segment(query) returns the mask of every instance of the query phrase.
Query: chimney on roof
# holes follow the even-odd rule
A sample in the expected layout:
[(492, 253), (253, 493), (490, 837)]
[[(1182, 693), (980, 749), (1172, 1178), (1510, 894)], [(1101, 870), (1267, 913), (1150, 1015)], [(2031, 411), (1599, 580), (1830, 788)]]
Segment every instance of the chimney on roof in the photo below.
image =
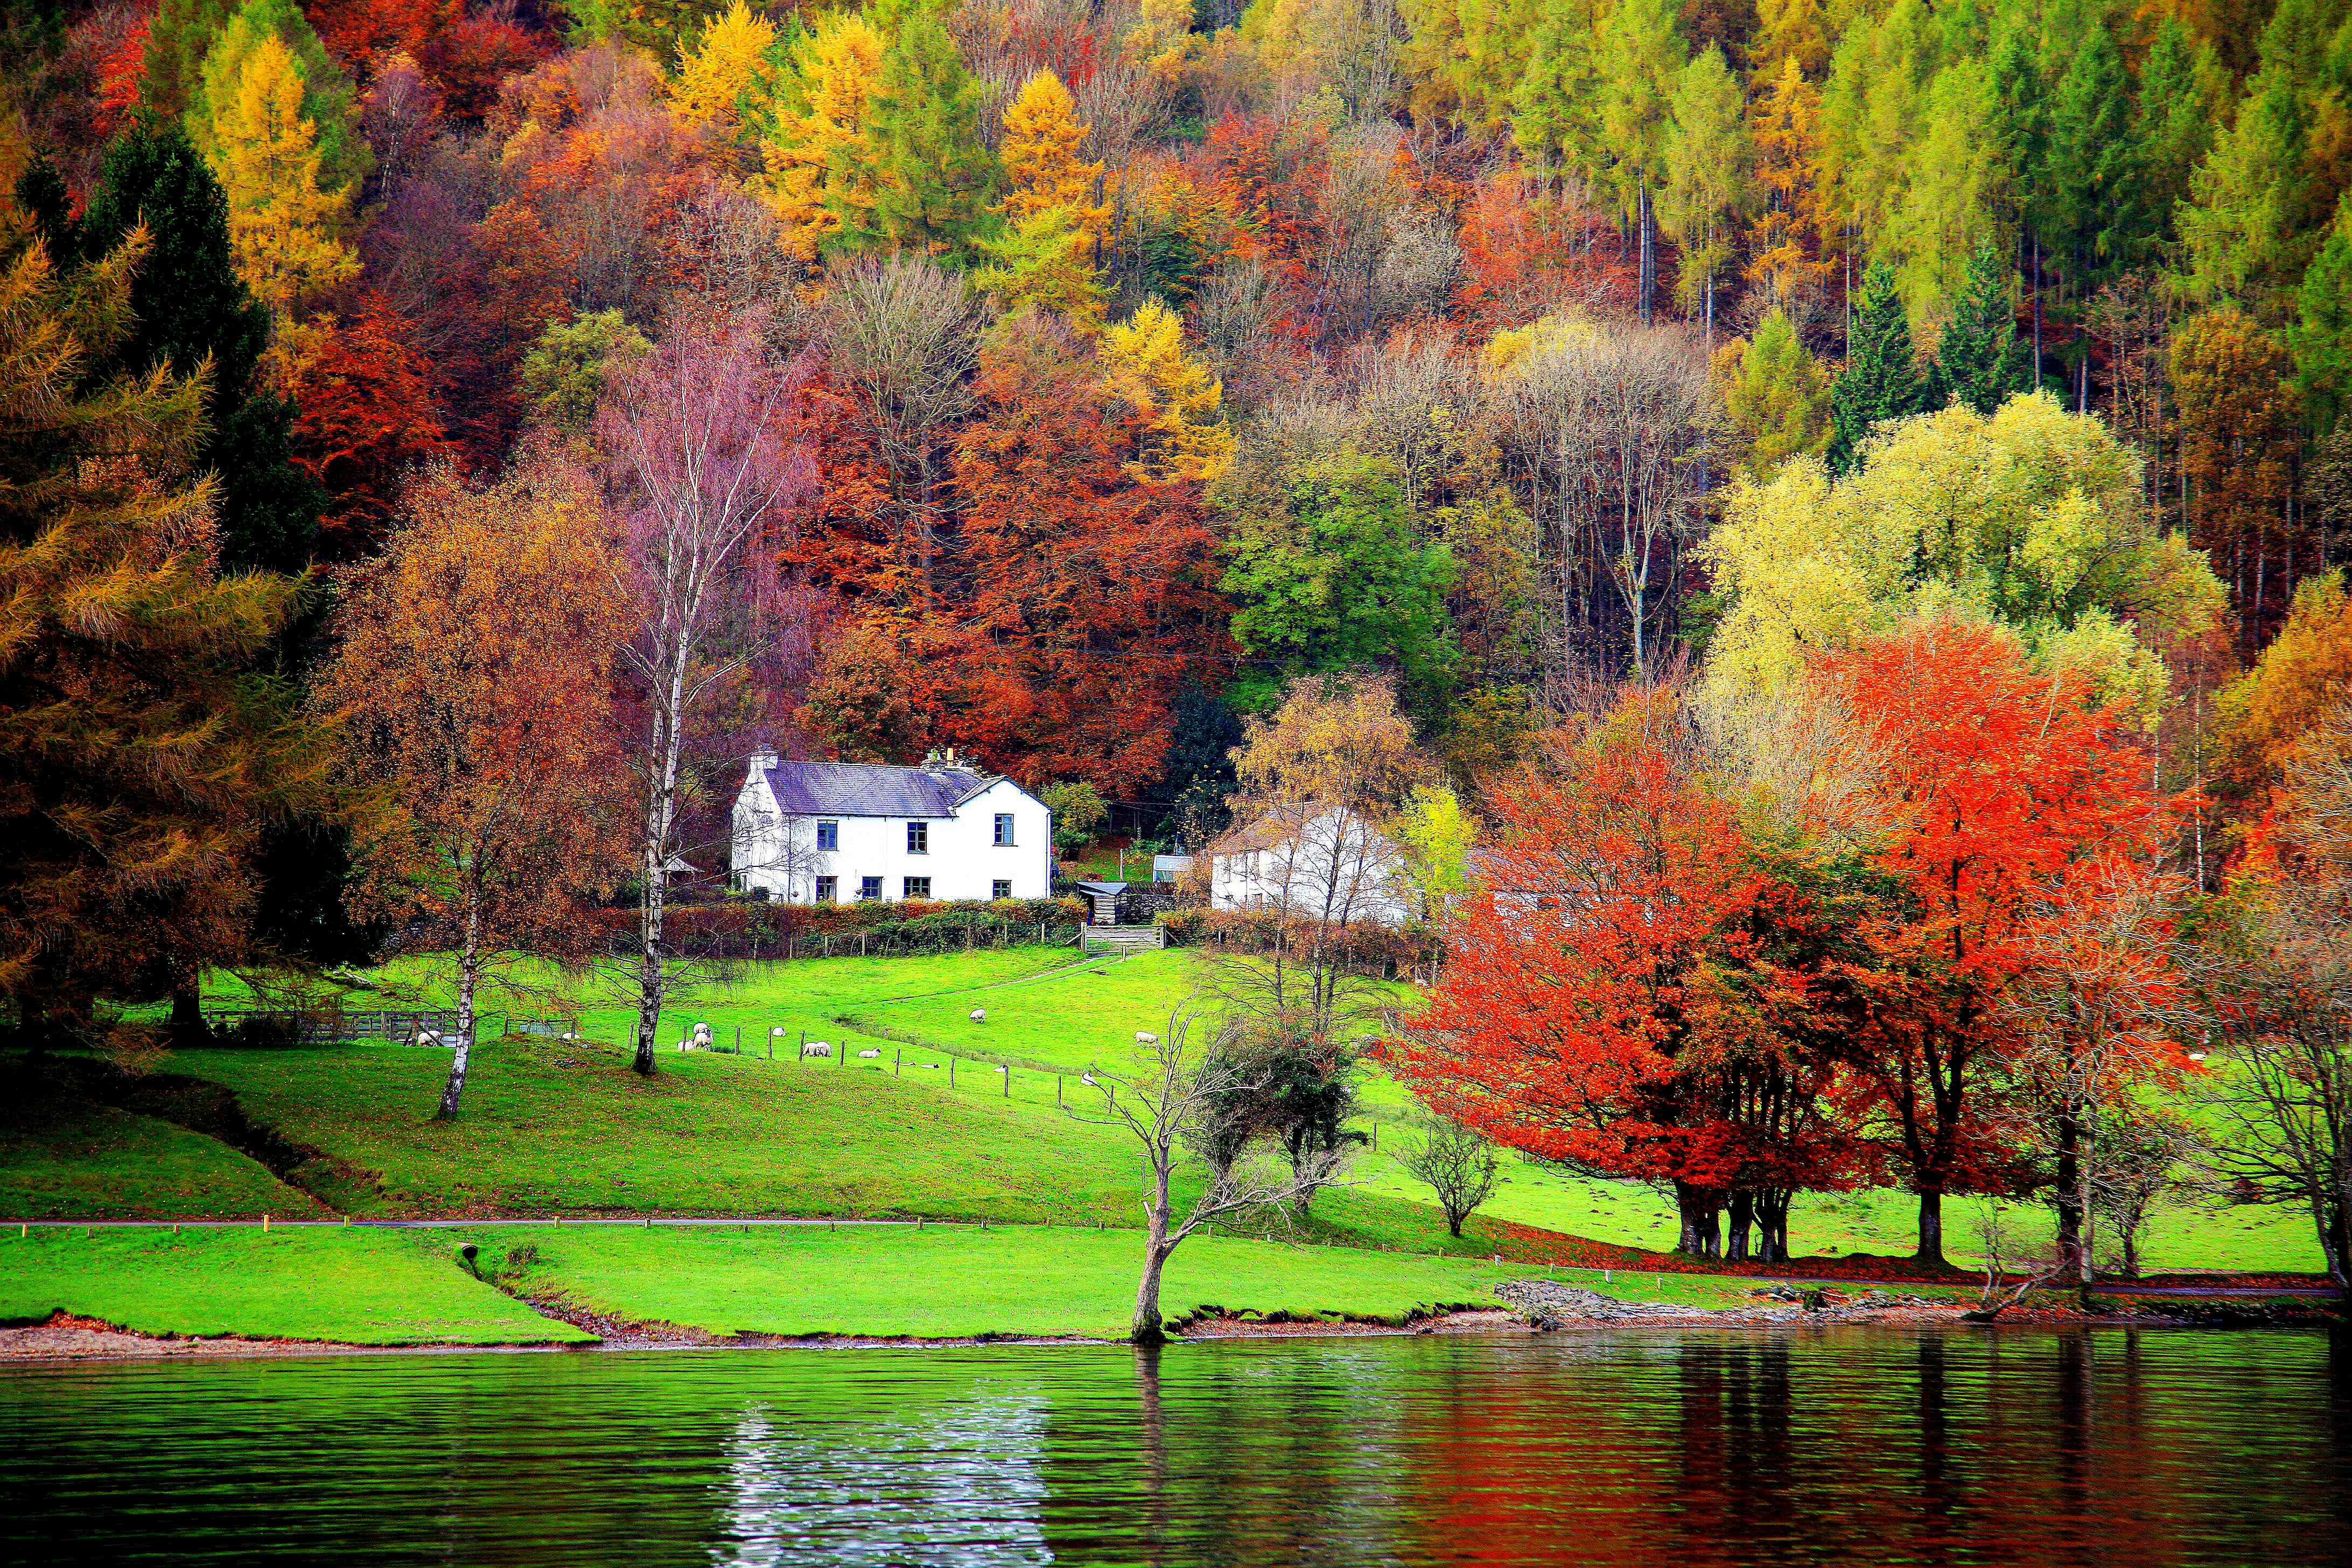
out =
[(747, 760), (751, 773), (757, 774), (776, 766), (779, 761), (778, 755), (773, 750), (763, 746), (753, 749)]

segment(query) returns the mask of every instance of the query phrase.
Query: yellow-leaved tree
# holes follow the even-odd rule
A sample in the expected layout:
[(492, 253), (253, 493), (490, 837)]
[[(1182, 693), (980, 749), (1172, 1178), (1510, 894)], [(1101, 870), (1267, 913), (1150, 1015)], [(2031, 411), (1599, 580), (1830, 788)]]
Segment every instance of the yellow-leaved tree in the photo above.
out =
[(866, 228), (877, 197), (877, 163), (870, 120), (884, 51), (881, 37), (860, 16), (831, 16), (793, 50), (797, 107), (780, 115), (773, 135), (762, 146), (766, 197), (782, 225), (782, 244), (803, 260), (814, 260), (828, 237), (847, 226), (857, 232)]
[(1050, 205), (1020, 219), (1005, 234), (980, 242), (990, 262), (971, 274), (974, 284), (995, 298), (1004, 316), (1013, 316), (1027, 306), (1052, 311), (1083, 332), (1091, 332), (1100, 328), (1105, 310), (1104, 289), (1091, 261), (1087, 237), (1075, 226), (1069, 209)]
[(245, 63), (219, 125), (215, 166), (227, 202), (230, 236), (236, 268), (255, 294), (282, 318), (295, 303), (355, 274), (358, 258), (343, 237), (351, 218), (350, 190), (320, 187), (321, 155), (315, 123), (301, 113), (303, 85), (292, 54), (278, 38), (264, 38)]
[(768, 18), (751, 14), (742, 0), (738, 0), (727, 12), (712, 19), (691, 47), (681, 46), (679, 68), (667, 91), (672, 112), (684, 124), (698, 131), (708, 130), (730, 140), (743, 132), (746, 110), (772, 93), (778, 72), (771, 56), (778, 35)]
[(1237, 438), (1223, 418), (1221, 382), (1184, 351), (1181, 320), (1156, 297), (1146, 300), (1128, 321), (1108, 327), (1098, 351), (1109, 388), (1130, 401), (1152, 428), (1136, 469), (1157, 483), (1189, 479), (1211, 480), (1232, 467)]
[(1813, 652), (1840, 647), (1916, 614), (1998, 621), (2016, 632), (2040, 668), (2081, 670), (2104, 700), (2130, 702), (2152, 720), (2166, 698), (2166, 668), (2151, 645), (2163, 638), (2193, 636), (2210, 624), (2226, 595), (2202, 555), (2148, 521), (2136, 458), (2096, 417), (2070, 414), (2045, 393), (2016, 395), (1989, 417), (1960, 405), (1890, 426), (1865, 446), (1858, 469), (1838, 480), (1811, 455), (1796, 456), (1770, 483), (1737, 482), (1727, 496), (1725, 520), (1701, 551), (1727, 605), (1708, 654), (1707, 683), (1715, 697), (1768, 696), (1786, 687)]
[(1110, 209), (1097, 199), (1105, 164), (1083, 160), (1078, 153), (1089, 129), (1077, 119), (1074, 98), (1051, 69), (1040, 69), (1027, 80), (1006, 108), (1001, 153), (1008, 190), (998, 209), (1015, 226), (1058, 206), (1067, 213), (1071, 226), (1095, 246), (1108, 238)]

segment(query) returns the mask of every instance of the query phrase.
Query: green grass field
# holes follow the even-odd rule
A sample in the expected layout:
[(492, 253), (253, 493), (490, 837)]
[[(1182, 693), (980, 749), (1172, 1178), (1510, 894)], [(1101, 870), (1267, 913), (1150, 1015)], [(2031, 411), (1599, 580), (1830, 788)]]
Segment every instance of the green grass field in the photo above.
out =
[[(600, 1310), (730, 1332), (1109, 1333), (1131, 1298), (1140, 1163), (1125, 1134), (1068, 1115), (1083, 1069), (1131, 1064), (1138, 1028), (1160, 1031), (1202, 980), (1193, 956), (1174, 951), (1080, 963), (1070, 950), (1012, 949), (918, 958), (752, 964), (694, 989), (663, 1023), (666, 1042), (702, 1021), (739, 1054), (665, 1051), (651, 1080), (629, 1072), (622, 1047), (630, 1016), (614, 997), (533, 971), (510, 1012), (576, 1017), (589, 1041), (485, 1040), (458, 1122), (430, 1121), (446, 1056), (402, 1047), (193, 1051), (169, 1058), (164, 1070), (229, 1089), (247, 1118), (311, 1153), (284, 1167), (288, 1180), (201, 1132), (63, 1093), (23, 1100), (0, 1123), (0, 1211), (27, 1217), (347, 1214), (479, 1216), (612, 1214), (908, 1216), (1026, 1224), (1052, 1229), (875, 1232), (535, 1232), (541, 1258), (526, 1278)], [(1323, 1194), (1294, 1239), (1328, 1245), (1267, 1247), (1228, 1233), (1178, 1257), (1169, 1310), (1206, 1301), (1267, 1311), (1391, 1316), (1496, 1278), (1484, 1258), (1590, 1259), (1575, 1239), (1656, 1250), (1673, 1242), (1671, 1206), (1654, 1191), (1511, 1160), (1503, 1187), (1457, 1242), (1397, 1157), (1412, 1138), (1411, 1101), (1392, 1081), (1368, 1070), (1360, 1129), (1379, 1144), (1360, 1152), (1349, 1185)], [(197, 1239), (148, 1257), (132, 1239), (16, 1255), (10, 1311), (67, 1308), (137, 1326), (362, 1340), (410, 1333), (482, 1288), (446, 1264), (446, 1233), (435, 1288), (407, 1318), (387, 1310), (403, 1288), (352, 1296), (337, 1282), (419, 1254), (413, 1237), (364, 1267), (331, 1249), (315, 1279), (336, 1324), (307, 1326), (281, 1264), (299, 1252), (196, 1254)], [(2143, 1249), (2147, 1268), (2311, 1270), (2317, 1252), (2296, 1216), (2273, 1209), (2160, 1213)], [(1801, 1198), (1792, 1236), (1800, 1256), (1909, 1252), (1914, 1208), (1907, 1194), (1885, 1192)], [(439, 1002), (431, 971), (410, 964), (374, 977), (386, 1005)], [(1956, 1257), (1970, 1252), (1969, 1205), (1955, 1203), (1948, 1218)], [(842, 1053), (823, 1063), (798, 1058), (803, 1032)], [(157, 1318), (176, 1289), (188, 1298), (182, 1316)], [(1727, 1289), (1668, 1275), (1668, 1289)]]
[(39, 1231), (0, 1237), (0, 1322), (39, 1321), (59, 1310), (145, 1333), (327, 1341), (370, 1345), (569, 1343), (593, 1337), (531, 1309), (457, 1267), (452, 1238), (441, 1234), (337, 1229), (252, 1229)]
[[(717, 1335), (950, 1338), (992, 1335), (1118, 1338), (1128, 1328), (1142, 1243), (1138, 1231), (1057, 1226), (893, 1226), (698, 1228), (494, 1226), (408, 1231), (343, 1228), (41, 1231), (0, 1238), (0, 1322), (37, 1321), (60, 1310), (149, 1333), (322, 1341), (374, 1345), (579, 1342), (590, 1336), (514, 1299), (556, 1301), (624, 1322), (677, 1326)], [(1219, 1235), (1194, 1237), (1169, 1264), (1162, 1310), (1171, 1321), (1213, 1310), (1310, 1320), (1340, 1318), (1394, 1322), (1428, 1310), (1494, 1304), (1491, 1286), (1530, 1270), (1481, 1260), (1382, 1254), (1337, 1247), (1295, 1247)], [(1559, 1278), (1623, 1298), (1715, 1309), (1745, 1300), (1748, 1286), (1700, 1277), (1562, 1272)], [(479, 1278), (460, 1265), (458, 1247), (478, 1243)]]

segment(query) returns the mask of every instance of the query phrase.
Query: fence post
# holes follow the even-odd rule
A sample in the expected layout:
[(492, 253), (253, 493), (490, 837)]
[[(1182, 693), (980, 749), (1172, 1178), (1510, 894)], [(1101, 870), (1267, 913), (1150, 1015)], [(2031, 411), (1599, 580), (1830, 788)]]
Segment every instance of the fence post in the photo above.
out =
[(734, 1026), (734, 1042), (737, 1055), (740, 1055), (741, 1027), (740, 1023)]
[(902, 1068), (903, 1054), (902, 1049), (894, 1049), (894, 1078), (899, 1078), (903, 1076)]
[(949, 1083), (951, 1089), (954, 1086), (955, 1075), (956, 1057), (950, 1053), (948, 1065), (950, 1075)]
[(804, 1027), (799, 1031), (800, 1049), (799, 1060), (803, 1067), (807, 1059), (806, 1055), (806, 1032)]
[(1003, 1068), (1003, 1098), (1009, 1100), (1011, 1073), (1009, 1064), (1005, 1064)]

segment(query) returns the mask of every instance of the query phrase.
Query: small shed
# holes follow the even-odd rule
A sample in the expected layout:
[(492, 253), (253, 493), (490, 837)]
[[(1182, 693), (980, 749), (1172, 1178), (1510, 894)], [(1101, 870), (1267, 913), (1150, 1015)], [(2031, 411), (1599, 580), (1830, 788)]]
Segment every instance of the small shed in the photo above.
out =
[(1080, 895), (1088, 900), (1091, 924), (1108, 926), (1121, 924), (1121, 906), (1129, 885), (1123, 881), (1089, 881), (1076, 882), (1076, 889)]
[(1180, 881), (1190, 870), (1193, 862), (1192, 856), (1181, 854), (1155, 854), (1152, 858), (1152, 881), (1158, 884), (1171, 884)]

